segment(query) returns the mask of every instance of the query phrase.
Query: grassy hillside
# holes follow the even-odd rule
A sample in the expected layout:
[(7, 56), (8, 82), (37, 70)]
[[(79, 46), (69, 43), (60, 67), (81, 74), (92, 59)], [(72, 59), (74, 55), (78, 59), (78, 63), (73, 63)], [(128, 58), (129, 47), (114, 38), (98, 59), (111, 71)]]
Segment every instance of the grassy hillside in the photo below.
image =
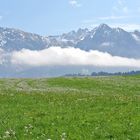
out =
[(121, 77), (106, 77), (84, 78), (67, 78), (33, 79), (1, 79), (0, 82), (0, 139), (21, 140), (37, 140), (35, 139), (44, 140), (99, 140), (140, 140), (140, 76), (125, 76)]

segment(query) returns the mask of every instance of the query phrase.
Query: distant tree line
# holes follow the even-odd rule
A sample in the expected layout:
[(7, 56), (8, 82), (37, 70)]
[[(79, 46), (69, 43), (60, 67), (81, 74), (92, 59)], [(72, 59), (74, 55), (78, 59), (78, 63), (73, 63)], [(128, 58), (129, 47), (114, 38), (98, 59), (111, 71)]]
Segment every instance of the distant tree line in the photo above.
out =
[(102, 72), (94, 72), (90, 75), (93, 76), (114, 76), (117, 75), (115, 76), (119, 75), (117, 76), (122, 75), (135, 75), (140, 74), (140, 71), (132, 71), (128, 72), (118, 72), (114, 73)]
[(104, 72), (92, 72), (90, 75), (78, 73), (76, 74), (67, 74), (64, 76), (76, 76), (80, 77), (85, 76), (119, 76), (123, 75), (121, 76), (130, 75), (136, 75), (140, 74), (140, 71), (132, 71), (128, 72), (118, 72), (114, 73)]

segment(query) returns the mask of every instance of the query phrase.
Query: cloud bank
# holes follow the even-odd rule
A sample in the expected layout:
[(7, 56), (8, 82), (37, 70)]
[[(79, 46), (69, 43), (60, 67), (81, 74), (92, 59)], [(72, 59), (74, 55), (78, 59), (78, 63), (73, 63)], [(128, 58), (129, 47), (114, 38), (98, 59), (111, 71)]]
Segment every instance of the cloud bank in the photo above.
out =
[(5, 52), (4, 50), (0, 48), (0, 65), (7, 64), (10, 59), (11, 61), (11, 57), (10, 54)]
[(69, 47), (67, 48), (55, 47), (51, 47), (46, 49), (38, 51), (34, 51), (26, 49), (22, 49), (21, 51), (16, 51), (11, 54), (11, 60), (10, 60), (12, 65), (22, 65), (34, 67), (45, 66), (77, 66), (96, 66), (115, 67), (133, 67), (140, 68), (140, 59), (125, 58), (123, 57), (117, 56), (113, 56), (108, 53), (98, 51), (94, 50), (88, 51), (81, 50), (78, 48)]

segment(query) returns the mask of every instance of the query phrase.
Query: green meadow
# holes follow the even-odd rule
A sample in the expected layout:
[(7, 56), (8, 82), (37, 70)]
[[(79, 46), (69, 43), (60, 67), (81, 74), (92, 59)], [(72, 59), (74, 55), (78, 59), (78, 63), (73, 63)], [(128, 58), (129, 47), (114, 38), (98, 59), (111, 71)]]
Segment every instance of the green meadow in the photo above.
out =
[(62, 77), (58, 78), (34, 79), (0, 79), (0, 139), (9, 140), (78, 140), (140, 140), (140, 76), (115, 76), (111, 77), (100, 77), (66, 78)]

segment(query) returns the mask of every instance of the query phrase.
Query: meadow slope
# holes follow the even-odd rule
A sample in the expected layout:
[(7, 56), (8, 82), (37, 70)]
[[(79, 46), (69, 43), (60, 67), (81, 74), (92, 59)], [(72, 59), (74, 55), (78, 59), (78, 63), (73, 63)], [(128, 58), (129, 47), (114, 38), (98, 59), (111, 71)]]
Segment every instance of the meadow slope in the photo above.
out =
[(0, 79), (0, 139), (19, 140), (37, 140), (35, 139), (44, 140), (140, 140), (140, 76), (115, 76), (113, 77), (96, 77), (74, 78), (60, 78), (38, 79)]

